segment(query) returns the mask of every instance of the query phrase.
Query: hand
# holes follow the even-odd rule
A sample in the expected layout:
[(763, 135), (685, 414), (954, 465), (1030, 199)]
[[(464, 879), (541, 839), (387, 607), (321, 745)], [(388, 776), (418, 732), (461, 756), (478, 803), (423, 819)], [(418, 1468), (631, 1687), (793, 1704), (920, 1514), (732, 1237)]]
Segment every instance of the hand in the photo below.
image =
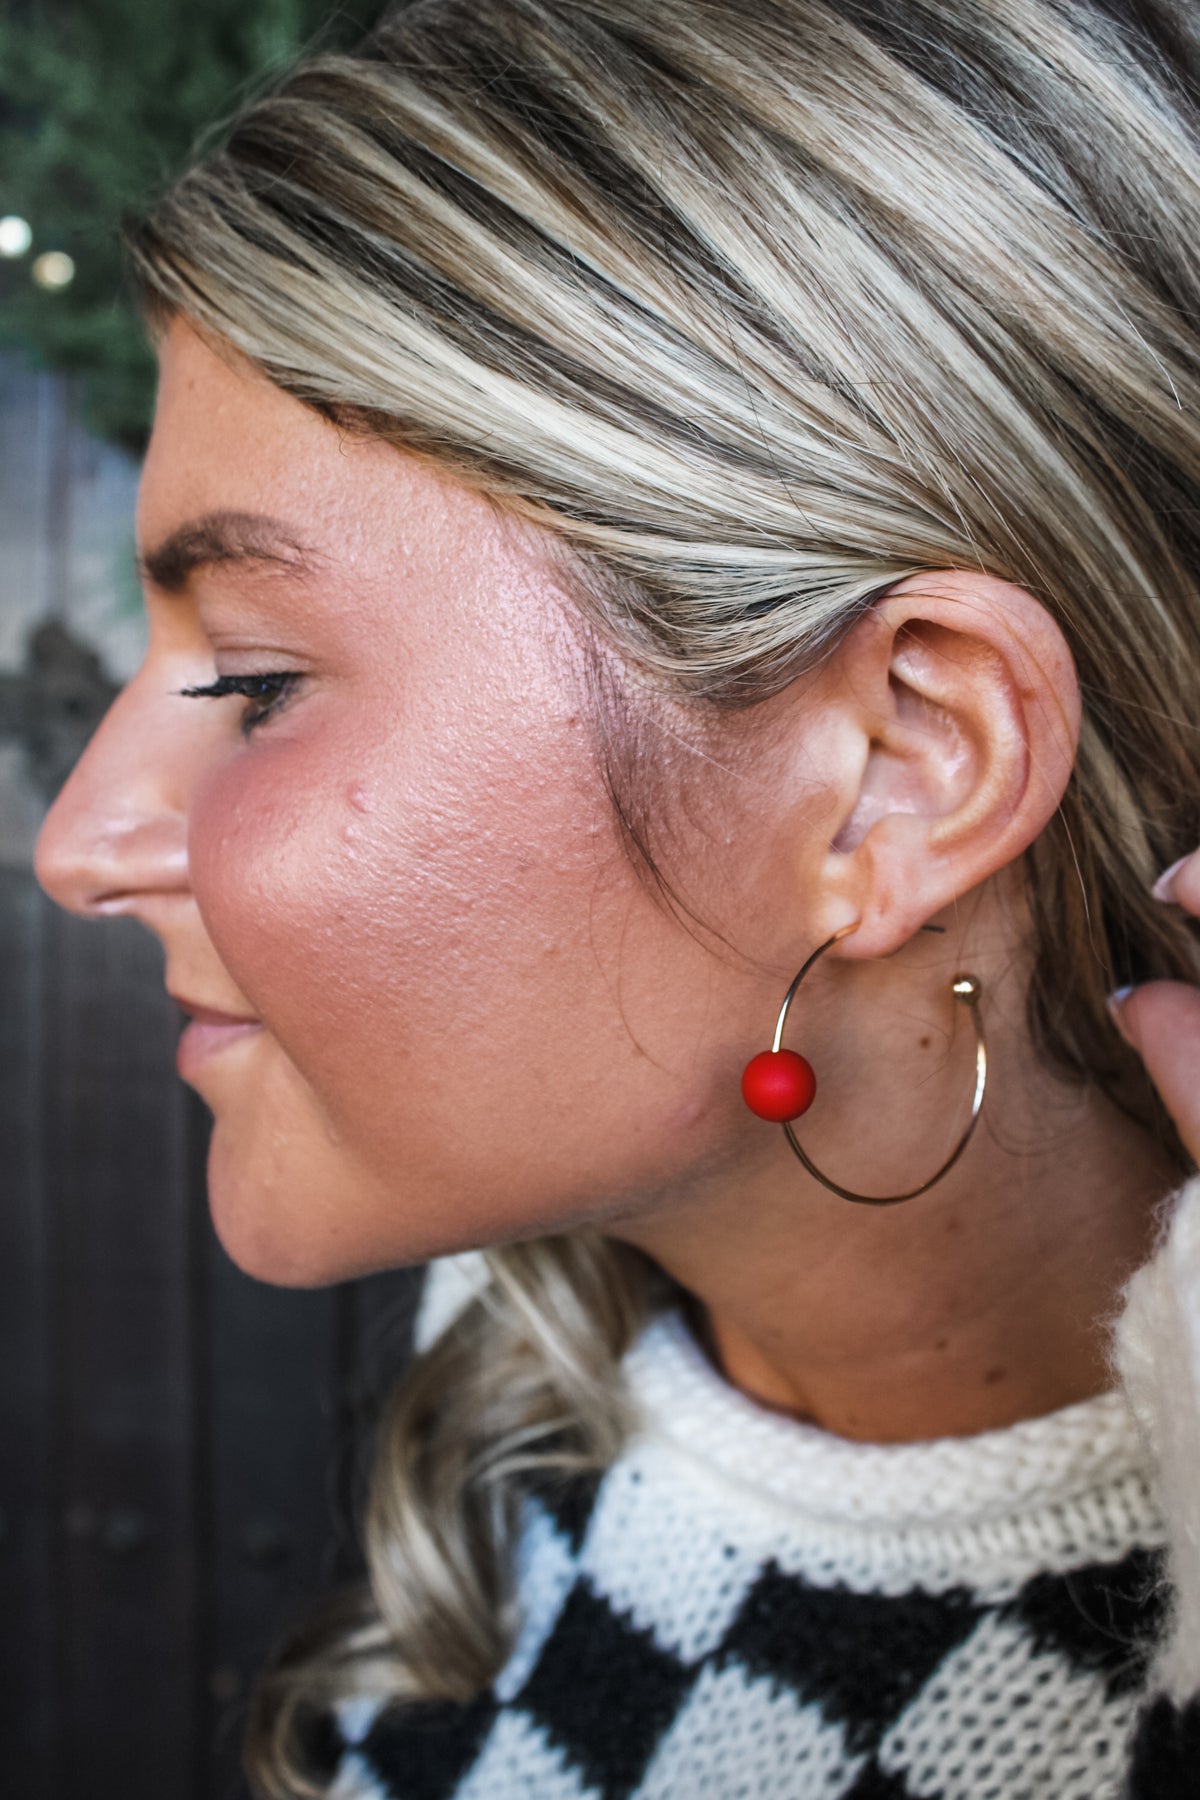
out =
[[(1192, 1157), (1200, 1163), (1200, 988), (1174, 981), (1153, 981), (1114, 997), (1113, 1015), (1124, 1037), (1139, 1052)], [(1200, 851), (1194, 852), (1161, 878), (1155, 892), (1200, 918)]]

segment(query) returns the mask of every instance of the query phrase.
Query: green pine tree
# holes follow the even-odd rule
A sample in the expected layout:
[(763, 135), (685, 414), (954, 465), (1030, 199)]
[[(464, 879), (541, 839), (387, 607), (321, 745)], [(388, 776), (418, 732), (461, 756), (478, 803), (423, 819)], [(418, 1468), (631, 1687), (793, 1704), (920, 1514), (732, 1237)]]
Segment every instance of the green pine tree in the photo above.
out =
[[(45, 366), (78, 373), (89, 429), (138, 452), (144, 445), (152, 410), (155, 365), (124, 285), (117, 230), (122, 212), (144, 206), (249, 95), (268, 83), (306, 46), (342, 48), (369, 28), (384, 8), (377, 0), (354, 0), (332, 12), (329, 0), (23, 0), (3, 0), (0, 15), (0, 215), (15, 214), (30, 222), (35, 238), (26, 256), (0, 261), (0, 343), (23, 348)], [(66, 251), (76, 266), (71, 284), (54, 292), (39, 288), (30, 275), (34, 258), (48, 250)]]

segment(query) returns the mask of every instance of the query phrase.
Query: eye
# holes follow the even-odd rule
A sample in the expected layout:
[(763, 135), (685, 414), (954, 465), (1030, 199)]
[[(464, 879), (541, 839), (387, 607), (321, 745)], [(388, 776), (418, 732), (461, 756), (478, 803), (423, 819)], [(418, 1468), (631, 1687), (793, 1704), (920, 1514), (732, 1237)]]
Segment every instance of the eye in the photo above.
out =
[(294, 670), (221, 676), (210, 685), (185, 688), (176, 692), (182, 697), (219, 699), (237, 695), (247, 702), (240, 723), (242, 733), (246, 738), (262, 722), (280, 709), (302, 679)]

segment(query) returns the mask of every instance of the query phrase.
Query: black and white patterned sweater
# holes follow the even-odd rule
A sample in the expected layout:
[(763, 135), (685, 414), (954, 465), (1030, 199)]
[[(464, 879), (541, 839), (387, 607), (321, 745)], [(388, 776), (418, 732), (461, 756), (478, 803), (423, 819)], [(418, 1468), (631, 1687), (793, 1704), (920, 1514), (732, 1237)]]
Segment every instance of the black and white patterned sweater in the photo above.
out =
[(857, 1445), (767, 1412), (732, 1389), (714, 1372), (679, 1315), (655, 1319), (629, 1354), (626, 1367), (643, 1426), (602, 1480), (577, 1481), (528, 1504), (518, 1566), (524, 1628), (494, 1687), (468, 1706), (346, 1707), (335, 1800), (1119, 1800), (1200, 1800), (1200, 1702), (1156, 1692), (1151, 1655), (1170, 1617), (1171, 1585), (1164, 1577), (1164, 1530), (1145, 1440), (1122, 1392), (974, 1437), (895, 1446)]

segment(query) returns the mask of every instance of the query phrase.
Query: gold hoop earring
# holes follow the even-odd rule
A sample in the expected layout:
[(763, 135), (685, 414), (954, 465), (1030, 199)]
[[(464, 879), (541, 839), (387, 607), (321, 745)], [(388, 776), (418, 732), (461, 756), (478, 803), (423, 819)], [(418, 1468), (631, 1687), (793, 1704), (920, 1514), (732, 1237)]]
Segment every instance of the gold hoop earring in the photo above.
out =
[(742, 1074), (742, 1093), (747, 1106), (759, 1117), (781, 1124), (789, 1145), (803, 1166), (817, 1181), (844, 1200), (869, 1206), (889, 1206), (920, 1196), (941, 1180), (960, 1159), (970, 1140), (981, 1111), (987, 1080), (987, 1052), (979, 1005), (982, 988), (977, 976), (967, 973), (957, 975), (950, 984), (953, 997), (970, 1009), (976, 1038), (975, 1085), (971, 1114), (962, 1136), (945, 1162), (926, 1182), (904, 1193), (886, 1196), (869, 1196), (844, 1188), (821, 1171), (804, 1150), (793, 1129), (793, 1121), (810, 1108), (816, 1091), (816, 1077), (808, 1060), (796, 1052), (782, 1049), (782, 1038), (791, 1004), (805, 977), (826, 950), (858, 928), (858, 921), (840, 929), (810, 955), (787, 990), (778, 1016), (771, 1049), (753, 1057)]

